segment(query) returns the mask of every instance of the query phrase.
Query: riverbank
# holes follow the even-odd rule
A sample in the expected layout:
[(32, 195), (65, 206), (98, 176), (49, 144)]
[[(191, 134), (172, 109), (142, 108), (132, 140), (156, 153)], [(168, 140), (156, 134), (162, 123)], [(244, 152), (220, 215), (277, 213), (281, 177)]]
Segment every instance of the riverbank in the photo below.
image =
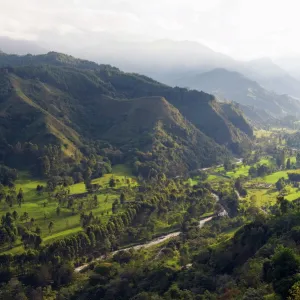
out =
[[(175, 232), (163, 235), (154, 239), (149, 242), (146, 243), (133, 246), (114, 251), (108, 255), (113, 256), (121, 251), (138, 250), (142, 248), (148, 248), (164, 242), (172, 238), (174, 238), (180, 235), (182, 231), (177, 231)], [(77, 267), (74, 271), (77, 272), (81, 272), (91, 264), (94, 262), (100, 261), (106, 259), (106, 256), (102, 255), (93, 261)], [(208, 222), (212, 221), (216, 216), (215, 215), (202, 219), (200, 219), (199, 224), (199, 228), (201, 228)], [(218, 215), (221, 216), (228, 216), (227, 212), (223, 207), (223, 213)], [(219, 196), (213, 193), (212, 192), (213, 197), (218, 201), (219, 201)]]

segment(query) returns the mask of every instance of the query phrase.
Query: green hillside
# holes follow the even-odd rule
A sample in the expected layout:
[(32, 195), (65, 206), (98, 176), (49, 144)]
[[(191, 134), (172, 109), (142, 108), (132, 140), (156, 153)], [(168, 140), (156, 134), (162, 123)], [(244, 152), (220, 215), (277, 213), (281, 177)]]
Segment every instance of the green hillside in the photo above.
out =
[(32, 56), (28, 55), (23, 57), (3, 54), (0, 57), (0, 65), (5, 66), (1, 69), (0, 78), (1, 91), (0, 95), (1, 132), (4, 151), (11, 145), (28, 142), (39, 145), (55, 144), (60, 146), (64, 153), (73, 160), (80, 157), (83, 146), (95, 140), (105, 144), (102, 148), (102, 155), (106, 156), (108, 152), (120, 151), (121, 163), (130, 163), (138, 175), (147, 176), (152, 172), (162, 171), (174, 176), (192, 169), (219, 163), (230, 154), (223, 148), (216, 144), (224, 145), (230, 150), (239, 154), (243, 152), (245, 147), (250, 145), (253, 132), (250, 126), (236, 109), (230, 108), (225, 109), (210, 95), (200, 92), (168, 87), (142, 75), (125, 73), (113, 67), (80, 60), (66, 55), (52, 52), (45, 55)]

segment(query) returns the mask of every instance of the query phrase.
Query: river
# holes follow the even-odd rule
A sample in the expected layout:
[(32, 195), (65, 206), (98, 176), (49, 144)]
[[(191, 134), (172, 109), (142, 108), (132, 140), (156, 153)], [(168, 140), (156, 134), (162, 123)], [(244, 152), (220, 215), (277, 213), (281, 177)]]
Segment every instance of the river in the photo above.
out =
[[(138, 250), (142, 248), (148, 248), (161, 243), (172, 238), (179, 236), (182, 233), (179, 231), (164, 235), (154, 239), (149, 242), (142, 244), (122, 249), (112, 252), (111, 255), (113, 256), (119, 252), (122, 251), (128, 251), (132, 249), (134, 250)], [(206, 218), (199, 221), (199, 228), (202, 228), (206, 223), (211, 221), (214, 217), (215, 216), (211, 216)], [(87, 263), (85, 264), (80, 266), (76, 268), (75, 267), (75, 272), (79, 272), (90, 265), (92, 263)], [(224, 207), (222, 212), (217, 215), (219, 216), (226, 216), (228, 215)], [(105, 259), (105, 256), (103, 255), (93, 261), (100, 261)], [(216, 201), (219, 201), (219, 196), (215, 194), (212, 194)]]

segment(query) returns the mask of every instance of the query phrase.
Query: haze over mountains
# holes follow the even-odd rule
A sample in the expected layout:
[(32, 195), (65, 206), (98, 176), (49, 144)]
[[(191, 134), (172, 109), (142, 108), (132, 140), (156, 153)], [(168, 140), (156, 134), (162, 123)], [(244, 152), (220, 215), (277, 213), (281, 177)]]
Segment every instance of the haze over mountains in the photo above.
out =
[[(215, 95), (223, 101), (233, 101), (240, 104), (240, 108), (251, 122), (257, 126), (263, 126), (267, 123), (275, 123), (276, 119), (291, 115), (297, 116), (300, 112), (300, 101), (296, 100), (300, 97), (300, 82), (283, 69), (268, 58), (264, 58), (245, 62), (236, 60), (226, 55), (217, 52), (199, 43), (186, 41), (159, 40), (151, 42), (137, 42), (122, 40), (117, 40), (110, 36), (102, 34), (99, 41), (96, 39), (91, 43), (83, 46), (79, 44), (64, 45), (61, 39), (51, 47), (58, 49), (63, 49), (76, 56), (101, 63), (109, 63), (123, 70), (146, 75), (171, 86), (185, 87), (204, 91)], [(3, 52), (23, 55), (27, 53), (36, 54), (46, 53), (48, 45), (41, 41), (42, 46), (37, 42), (17, 40), (13, 40), (3, 36), (0, 40), (0, 48)], [(6, 56), (5, 61), (10, 64), (15, 63), (22, 64), (23, 58)], [(28, 57), (23, 63), (32, 62), (32, 58)]]
[[(178, 84), (178, 79), (212, 70), (216, 68), (224, 68), (230, 71), (236, 71), (257, 82), (268, 90), (273, 91), (279, 94), (288, 94), (295, 97), (300, 97), (300, 86), (299, 82), (296, 78), (300, 73), (300, 69), (288, 59), (279, 59), (278, 61), (282, 66), (276, 65), (271, 59), (266, 58), (248, 61), (239, 61), (221, 53), (215, 51), (197, 42), (185, 41), (160, 40), (149, 42), (135, 42), (132, 40), (118, 40), (104, 34), (99, 34), (95, 36), (91, 35), (91, 40), (88, 44), (75, 42), (77, 40), (66, 37), (66, 41), (58, 37), (56, 43), (47, 44), (45, 41), (38, 41), (34, 42), (21, 40), (15, 40), (4, 37), (0, 38), (0, 50), (6, 53), (11, 53), (24, 55), (28, 53), (35, 54), (40, 54), (55, 50), (56, 51), (68, 53), (72, 55), (101, 63), (108, 63), (116, 66), (125, 71), (131, 72), (135, 72), (147, 75), (167, 84), (172, 85)], [(293, 65), (292, 73), (297, 76), (293, 78), (284, 68), (290, 70)], [(69, 43), (70, 39), (74, 42)]]
[(231, 100), (236, 102), (242, 104), (241, 108), (248, 106), (254, 109), (264, 111), (271, 117), (279, 118), (288, 115), (296, 115), (300, 114), (300, 101), (288, 95), (279, 95), (264, 88), (256, 82), (247, 78), (240, 73), (219, 68), (214, 70), (202, 73), (198, 75), (188, 76), (182, 78), (178, 80), (178, 84), (180, 83), (190, 88), (206, 91), (215, 95), (220, 99), (227, 100)]

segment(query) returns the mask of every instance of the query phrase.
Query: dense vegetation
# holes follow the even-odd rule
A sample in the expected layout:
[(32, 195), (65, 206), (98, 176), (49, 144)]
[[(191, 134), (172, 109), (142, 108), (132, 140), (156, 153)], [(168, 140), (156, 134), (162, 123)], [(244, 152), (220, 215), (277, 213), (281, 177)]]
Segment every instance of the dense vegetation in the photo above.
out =
[[(177, 165), (179, 172), (218, 163), (228, 155), (225, 150), (215, 144), (225, 145), (230, 150), (239, 154), (247, 151), (251, 143), (252, 129), (239, 112), (232, 106), (220, 106), (212, 96), (201, 92), (169, 87), (144, 76), (125, 73), (113, 67), (80, 60), (59, 53), (50, 53), (42, 56), (20, 56), (1, 55), (0, 64), (7, 67), (3, 68), (0, 75), (1, 89), (1, 109), (4, 116), (1, 127), (3, 143), (13, 145), (19, 142), (29, 142), (40, 145), (57, 143), (63, 146), (64, 152), (72, 157), (79, 153), (82, 145), (92, 140), (102, 141), (99, 148), (108, 155), (120, 156), (120, 160), (141, 166), (141, 174), (148, 177), (150, 169), (166, 172), (169, 168), (168, 161)], [(11, 103), (17, 104), (17, 109), (12, 109)], [(171, 167), (170, 175), (179, 175), (174, 173)], [(153, 164), (148, 163), (149, 155)]]

